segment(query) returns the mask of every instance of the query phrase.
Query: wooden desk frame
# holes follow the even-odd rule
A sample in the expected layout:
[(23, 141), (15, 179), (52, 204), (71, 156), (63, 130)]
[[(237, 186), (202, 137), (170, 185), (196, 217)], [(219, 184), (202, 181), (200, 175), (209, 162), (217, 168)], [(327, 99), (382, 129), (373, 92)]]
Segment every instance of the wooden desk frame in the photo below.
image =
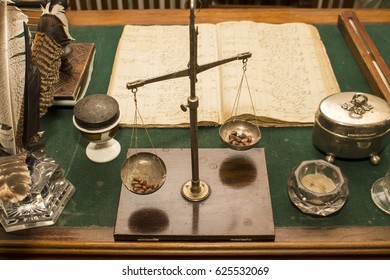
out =
[[(0, 258), (34, 258), (57, 259), (69, 258), (73, 259), (114, 258), (140, 258), (144, 259), (169, 258), (225, 258), (240, 259), (249, 258), (286, 259), (295, 258), (299, 259), (346, 258), (366, 259), (371, 258), (385, 259), (390, 257), (390, 227), (360, 227), (310, 228), (276, 227), (276, 237), (274, 242), (114, 242), (113, 233), (113, 228), (68, 228), (45, 227), (11, 233), (6, 233), (0, 228)], [(260, 22), (278, 23), (298, 21), (319, 24), (337, 24), (337, 18), (342, 9), (203, 9), (197, 15), (197, 23), (215, 23), (230, 20), (250, 20)], [(67, 15), (71, 25), (113, 25), (136, 24), (188, 24), (188, 13), (181, 10), (126, 10), (124, 11), (69, 11)], [(355, 11), (362, 23), (388, 23), (390, 11), (386, 9), (363, 9)]]

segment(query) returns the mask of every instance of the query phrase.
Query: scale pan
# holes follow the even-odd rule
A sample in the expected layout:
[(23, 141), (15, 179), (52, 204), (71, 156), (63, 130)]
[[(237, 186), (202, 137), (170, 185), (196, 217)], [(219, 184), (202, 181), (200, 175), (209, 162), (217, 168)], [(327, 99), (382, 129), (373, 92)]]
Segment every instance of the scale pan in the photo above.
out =
[(225, 145), (231, 149), (241, 151), (250, 149), (254, 147), (258, 143), (261, 138), (261, 134), (260, 130), (257, 126), (250, 122), (241, 120), (233, 120), (224, 123), (220, 128), (219, 131), (220, 138)]
[(141, 152), (132, 155), (126, 160), (122, 166), (121, 171), (121, 177), (122, 181), (126, 188), (133, 192), (137, 194), (150, 194), (158, 190), (164, 183), (166, 178), (167, 172), (166, 167), (164, 163), (161, 158), (156, 155), (152, 153), (145, 152)]

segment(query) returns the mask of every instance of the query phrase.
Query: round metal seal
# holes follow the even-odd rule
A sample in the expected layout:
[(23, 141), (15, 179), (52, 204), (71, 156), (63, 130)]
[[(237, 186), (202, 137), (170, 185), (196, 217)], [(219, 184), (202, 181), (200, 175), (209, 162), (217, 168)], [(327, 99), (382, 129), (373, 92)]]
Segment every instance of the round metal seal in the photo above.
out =
[(81, 127), (86, 129), (93, 130), (97, 130), (106, 128), (115, 123), (118, 119), (120, 115), (119, 106), (118, 102), (112, 97), (105, 94), (93, 94), (85, 97), (78, 101), (74, 107), (74, 114), (76, 123)]

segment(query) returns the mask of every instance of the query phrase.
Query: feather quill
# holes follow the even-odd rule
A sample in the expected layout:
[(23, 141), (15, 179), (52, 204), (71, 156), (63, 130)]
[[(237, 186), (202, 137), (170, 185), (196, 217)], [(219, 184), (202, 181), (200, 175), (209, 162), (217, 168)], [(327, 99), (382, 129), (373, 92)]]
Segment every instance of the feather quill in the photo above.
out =
[(22, 147), (21, 138), (16, 136), (21, 134), (18, 129), (23, 113), (24, 86), (25, 82), (25, 52), (24, 25), (28, 19), (26, 15), (13, 5), (8, 5), (9, 1), (0, 1), (0, 66), (1, 64), (0, 77), (0, 148), (10, 154), (16, 154), (20, 152)]
[(32, 181), (31, 180), (30, 172), (26, 163), (27, 153), (23, 152), (15, 155), (0, 157), (0, 201), (10, 201), (13, 203), (23, 200), (28, 195), (31, 188)]
[[(68, 20), (65, 14), (65, 9), (62, 5), (58, 4), (51, 5), (53, 4), (49, 3), (48, 3), (44, 9), (42, 6), (42, 15), (47, 14), (51, 14), (57, 17), (62, 22), (64, 31), (67, 36), (68, 39), (71, 40), (75, 40), (70, 34)], [(50, 10), (51, 8), (51, 12)]]
[[(40, 74), (39, 70), (37, 66), (32, 60), (31, 41), (29, 36), (25, 36), (26, 54), (25, 53), (26, 60), (25, 85), (24, 92), (24, 96), (23, 123), (23, 130), (22, 141), (24, 149), (30, 150), (32, 145), (36, 145), (32, 139), (36, 136), (39, 129), (39, 124), (40, 120), (39, 113), (39, 105), (40, 83)], [(25, 34), (28, 34), (28, 28), (26, 24), (24, 26)]]
[(2, 67), (0, 71), (0, 185), (0, 201), (9, 201), (13, 203), (23, 200), (29, 194), (32, 182), (29, 169), (26, 162), (28, 154), (25, 150), (29, 148), (32, 140), (37, 133), (39, 128), (39, 89), (40, 81), (39, 72), (31, 60), (31, 45), (30, 34), (27, 25), (27, 16), (14, 6), (11, 1), (6, 1), (0, 0), (0, 64)]
[(51, 91), (52, 85), (59, 82), (59, 75), (61, 63), (61, 58), (65, 52), (65, 47), (73, 40), (67, 35), (65, 25), (58, 16), (52, 13), (61, 14), (61, 12), (63, 7), (57, 4), (52, 7), (52, 12), (49, 11), (49, 3), (44, 9), (42, 6), (43, 13), (40, 18), (36, 33), (34, 38), (32, 55), (33, 61), (37, 63), (40, 72), (41, 78), (40, 103), (40, 116), (45, 115), (49, 107), (54, 104), (54, 97)]

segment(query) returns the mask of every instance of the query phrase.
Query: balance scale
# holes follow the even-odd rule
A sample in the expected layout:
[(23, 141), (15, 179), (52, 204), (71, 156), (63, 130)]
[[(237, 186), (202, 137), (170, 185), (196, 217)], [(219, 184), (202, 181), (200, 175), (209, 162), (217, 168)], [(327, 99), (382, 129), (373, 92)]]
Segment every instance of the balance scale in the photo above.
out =
[[(265, 153), (263, 148), (240, 149), (198, 149), (198, 136), (197, 115), (198, 99), (195, 92), (196, 74), (231, 61), (247, 59), (251, 54), (247, 53), (201, 66), (197, 66), (197, 36), (198, 32), (195, 26), (194, 0), (190, 0), (190, 61), (188, 69), (159, 77), (128, 83), (127, 88), (135, 94), (138, 87), (148, 83), (186, 76), (190, 77), (190, 88), (191, 94), (186, 105), (182, 105), (183, 112), (189, 109), (190, 119), (190, 131), (191, 149), (137, 149), (137, 153), (156, 154), (163, 164), (166, 172), (160, 189), (147, 195), (131, 192), (127, 183), (122, 183), (119, 203), (114, 231), (114, 240), (119, 241), (255, 241), (273, 241), (275, 237), (274, 223), (266, 165)], [(121, 177), (123, 182), (123, 173), (132, 172), (122, 167)], [(132, 158), (130, 148), (127, 161)], [(131, 173), (124, 177), (132, 177)]]

